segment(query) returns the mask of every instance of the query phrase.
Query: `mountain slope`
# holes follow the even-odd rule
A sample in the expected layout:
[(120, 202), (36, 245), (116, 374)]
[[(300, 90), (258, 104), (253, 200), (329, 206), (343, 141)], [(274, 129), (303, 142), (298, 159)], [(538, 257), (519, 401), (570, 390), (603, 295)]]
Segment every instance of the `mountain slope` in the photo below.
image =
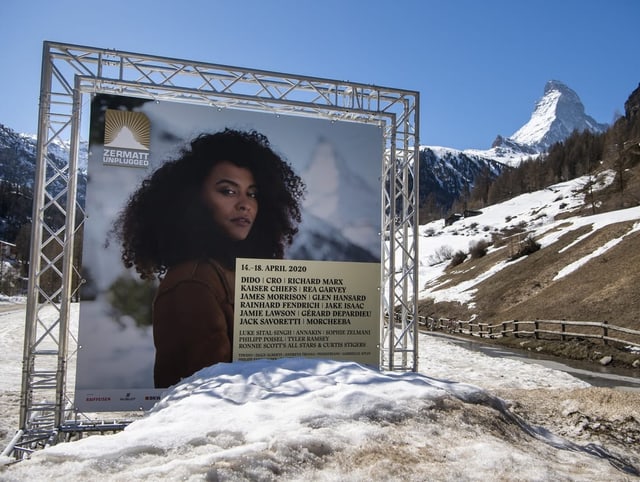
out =
[[(585, 204), (584, 188), (589, 180), (585, 177), (552, 186), (546, 190), (522, 195), (503, 203), (487, 207), (480, 215), (463, 219), (447, 227), (442, 220), (421, 226), (420, 250), (423, 261), (420, 272), (422, 314), (440, 317), (466, 319), (474, 318), (482, 322), (493, 323), (514, 319), (564, 319), (582, 321), (608, 321), (627, 328), (640, 329), (640, 295), (637, 289), (640, 280), (640, 221), (640, 206), (583, 216), (595, 206)], [(490, 243), (486, 256), (475, 259), (470, 258), (452, 268), (447, 260), (440, 260), (446, 249), (468, 253), (472, 244), (479, 241)], [(541, 245), (541, 250), (513, 261), (508, 260), (529, 235)], [(596, 187), (602, 190), (613, 181), (613, 171), (602, 172)]]
[[(37, 141), (35, 136), (20, 134), (0, 123), (0, 240), (15, 244), (22, 229), (28, 229), (31, 221), (35, 175), (35, 164)], [(67, 182), (64, 178), (68, 171), (69, 146), (58, 142), (52, 142), (48, 148), (48, 177), (50, 181), (46, 188), (49, 197), (56, 198), (57, 205), (66, 206), (66, 194), (58, 195), (67, 188)], [(80, 168), (78, 174), (78, 201), (83, 206), (86, 192), (86, 169), (87, 154), (86, 143), (82, 143), (80, 150)], [(44, 217), (53, 225), (60, 226), (64, 221), (62, 214), (54, 205), (45, 211)], [(59, 174), (54, 178), (53, 171)]]
[[(0, 122), (0, 179), (29, 188), (33, 189), (37, 139), (35, 135), (19, 134)], [(67, 164), (70, 149), (69, 145), (58, 142), (52, 142), (48, 148), (48, 158), (56, 168), (64, 172)], [(79, 169), (82, 176), (86, 173), (87, 151), (87, 144), (82, 142), (80, 149)]]

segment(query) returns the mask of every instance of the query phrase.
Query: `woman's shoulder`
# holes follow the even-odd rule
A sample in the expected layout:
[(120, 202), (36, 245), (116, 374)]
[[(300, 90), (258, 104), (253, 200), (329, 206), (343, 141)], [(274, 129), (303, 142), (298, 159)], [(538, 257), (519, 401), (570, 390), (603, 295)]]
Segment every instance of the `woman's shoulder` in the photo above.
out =
[(182, 283), (188, 283), (203, 284), (209, 287), (219, 287), (224, 277), (225, 270), (217, 261), (210, 259), (201, 259), (197, 260), (191, 260), (182, 262), (171, 267), (167, 271), (159, 286), (158, 294), (162, 293), (171, 289)]

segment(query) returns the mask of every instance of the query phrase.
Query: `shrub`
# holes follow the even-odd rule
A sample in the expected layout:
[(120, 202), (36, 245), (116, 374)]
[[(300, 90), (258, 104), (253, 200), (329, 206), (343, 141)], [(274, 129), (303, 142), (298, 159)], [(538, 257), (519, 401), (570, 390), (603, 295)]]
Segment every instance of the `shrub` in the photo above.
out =
[(436, 265), (447, 260), (450, 260), (453, 256), (453, 249), (449, 246), (444, 245), (436, 250), (436, 252), (428, 257), (428, 261), (430, 266)]
[(518, 251), (511, 255), (510, 260), (514, 260), (520, 258), (520, 257), (529, 255), (539, 250), (541, 247), (540, 243), (537, 242), (532, 235), (528, 235), (524, 240), (520, 242)]
[(456, 251), (453, 255), (450, 262), (449, 267), (454, 267), (460, 264), (466, 259), (467, 255), (467, 254), (462, 251)]
[(508, 237), (525, 232), (524, 228), (520, 226), (515, 226), (517, 227), (511, 227), (503, 228), (501, 231), (505, 237)]
[(540, 243), (537, 242), (532, 235), (528, 235), (525, 239), (521, 244), (521, 249), (522, 255), (528, 255), (538, 251), (541, 247)]
[(484, 257), (487, 253), (489, 244), (486, 240), (478, 240), (470, 244), (470, 254), (472, 259), (476, 259)]

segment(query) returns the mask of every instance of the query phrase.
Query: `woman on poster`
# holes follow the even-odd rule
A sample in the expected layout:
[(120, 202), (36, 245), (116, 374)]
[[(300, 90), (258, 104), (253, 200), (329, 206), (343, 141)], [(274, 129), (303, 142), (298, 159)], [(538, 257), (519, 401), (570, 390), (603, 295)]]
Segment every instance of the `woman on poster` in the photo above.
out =
[(115, 230), (122, 244), (122, 260), (127, 268), (134, 267), (143, 279), (161, 278), (153, 304), (152, 317), (155, 350), (154, 381), (156, 388), (169, 387), (202, 368), (221, 362), (232, 362), (235, 261), (237, 257), (268, 259), (282, 259), (286, 245), (291, 244), (301, 218), (300, 205), (306, 187), (288, 163), (273, 151), (267, 138), (256, 131), (246, 132), (227, 129), (221, 132), (202, 135), (193, 140), (179, 158), (165, 163), (146, 179), (131, 197), (116, 222)]

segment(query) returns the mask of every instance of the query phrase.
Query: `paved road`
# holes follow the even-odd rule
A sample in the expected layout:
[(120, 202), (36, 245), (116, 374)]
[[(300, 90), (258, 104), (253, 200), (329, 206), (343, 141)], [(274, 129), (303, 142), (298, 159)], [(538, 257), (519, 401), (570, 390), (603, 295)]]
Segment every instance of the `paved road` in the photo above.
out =
[(474, 341), (449, 335), (431, 332), (422, 332), (429, 335), (442, 337), (466, 349), (483, 353), (489, 356), (517, 359), (524, 362), (541, 364), (549, 368), (566, 372), (594, 386), (617, 388), (623, 390), (640, 391), (640, 379), (633, 370), (610, 367), (598, 366), (579, 361), (560, 359), (556, 357), (534, 353), (523, 350), (517, 350)]
[(18, 304), (2, 303), (0, 305), (0, 314), (10, 312), (23, 310), (25, 309), (25, 305)]

